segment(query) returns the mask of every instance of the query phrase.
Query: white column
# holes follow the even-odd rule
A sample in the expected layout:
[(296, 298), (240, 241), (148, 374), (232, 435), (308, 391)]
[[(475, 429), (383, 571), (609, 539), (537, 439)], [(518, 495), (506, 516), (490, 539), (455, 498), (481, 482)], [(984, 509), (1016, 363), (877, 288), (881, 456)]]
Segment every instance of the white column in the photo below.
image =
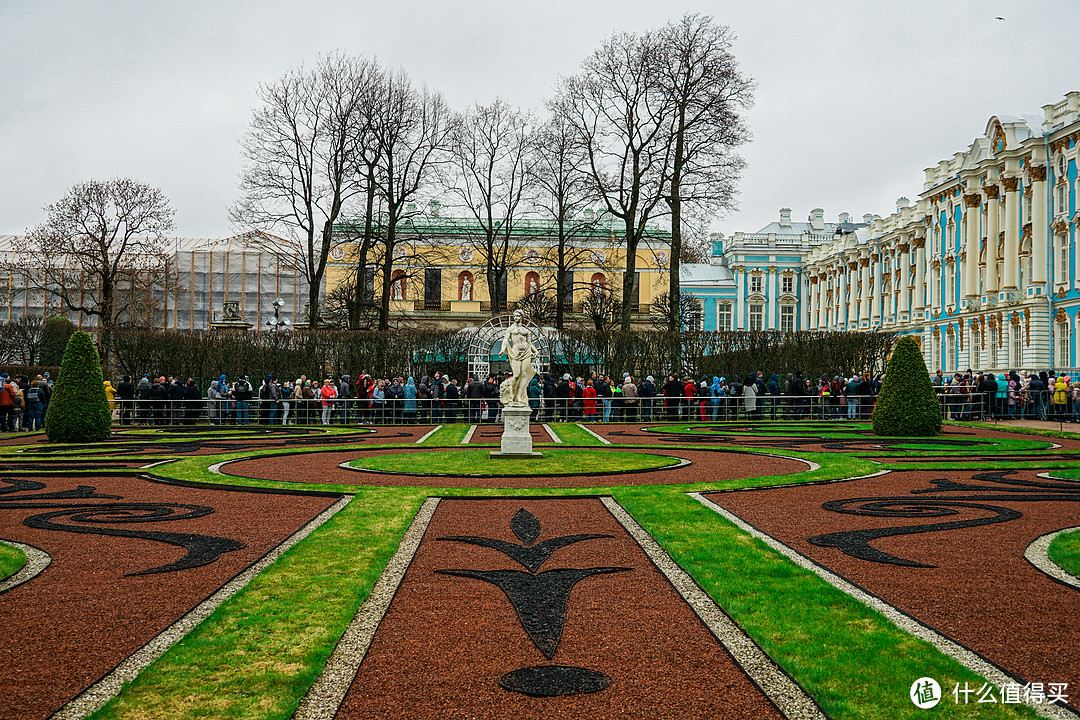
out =
[(847, 263), (847, 275), (848, 279), (847, 296), (848, 304), (846, 320), (847, 324), (841, 328), (846, 330), (850, 324), (854, 324), (857, 329), (858, 309), (858, 297), (856, 289), (858, 278), (858, 266), (857, 261)]
[(821, 329), (828, 329), (827, 314), (829, 304), (827, 286), (828, 274), (827, 270), (819, 280), (819, 287), (820, 285), (819, 296), (820, 300), (818, 308), (818, 327)]
[(1019, 177), (1008, 177), (1003, 179), (1003, 184), (1006, 192), (1005, 201), (1005, 233), (1004, 266), (1001, 290), (1008, 291), (1016, 291), (1018, 287), (1019, 265), (1019, 204), (1020, 200), (1019, 189)]
[(978, 194), (964, 195), (967, 244), (966, 242), (966, 258), (963, 268), (963, 292), (965, 299), (972, 300), (979, 295), (978, 280), (978, 263), (980, 250), (979, 223), (979, 208), (982, 197)]
[(916, 246), (915, 273), (915, 287), (913, 293), (914, 309), (923, 310), (926, 306), (926, 263), (925, 238), (915, 238)]
[(1047, 200), (1046, 165), (1030, 167), (1030, 172), (1032, 180), (1032, 261), (1031, 284), (1045, 287), (1048, 280), (1047, 275), (1047, 254), (1051, 240), (1047, 230), (1047, 223), (1046, 204)]
[(986, 217), (986, 233), (987, 241), (985, 279), (983, 293), (989, 295), (995, 295), (999, 286), (999, 281), (997, 269), (999, 226), (999, 186), (991, 185), (984, 188), (987, 200)]
[(873, 302), (871, 313), (871, 326), (882, 323), (883, 303), (881, 259), (880, 254), (875, 262), (871, 256), (871, 262), (873, 266), (873, 283), (871, 287)]
[(845, 264), (842, 259), (837, 266), (838, 270), (837, 283), (837, 320), (835, 329), (841, 330), (846, 328), (847, 316), (847, 302), (846, 298), (847, 288), (847, 277)]
[(870, 278), (869, 258), (865, 257), (859, 260), (861, 272), (862, 286), (862, 290), (860, 302), (860, 311), (859, 315), (860, 327), (865, 323), (869, 328), (871, 287)]
[(739, 330), (743, 330), (747, 327), (744, 319), (745, 307), (745, 302), (744, 298), (745, 290), (745, 268), (741, 267), (735, 267), (736, 279), (736, 315), (734, 325), (734, 329)]
[(897, 322), (910, 319), (909, 292), (910, 255), (909, 246), (905, 243), (901, 243), (899, 247), (899, 253), (900, 280), (895, 284), (900, 293), (899, 298), (898, 313)]
[(779, 278), (774, 267), (767, 268), (765, 288), (767, 295), (767, 316), (764, 323), (765, 330), (779, 329), (779, 319), (775, 316), (776, 310), (776, 297), (779, 292)]

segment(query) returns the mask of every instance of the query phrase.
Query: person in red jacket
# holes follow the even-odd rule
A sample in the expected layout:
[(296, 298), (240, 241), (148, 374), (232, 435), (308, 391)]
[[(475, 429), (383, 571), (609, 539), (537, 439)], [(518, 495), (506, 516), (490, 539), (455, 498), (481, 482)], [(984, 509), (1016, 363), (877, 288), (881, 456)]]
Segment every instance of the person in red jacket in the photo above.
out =
[(331, 379), (326, 379), (319, 391), (319, 398), (321, 399), (322, 413), (322, 425), (329, 425), (331, 417), (338, 394), (338, 393)]
[(595, 422), (597, 419), (597, 392), (591, 379), (587, 381), (583, 394), (584, 418), (585, 422)]
[(14, 431), (13, 417), (16, 388), (9, 381), (8, 373), (4, 373), (0, 375), (0, 432), (7, 432), (9, 433)]

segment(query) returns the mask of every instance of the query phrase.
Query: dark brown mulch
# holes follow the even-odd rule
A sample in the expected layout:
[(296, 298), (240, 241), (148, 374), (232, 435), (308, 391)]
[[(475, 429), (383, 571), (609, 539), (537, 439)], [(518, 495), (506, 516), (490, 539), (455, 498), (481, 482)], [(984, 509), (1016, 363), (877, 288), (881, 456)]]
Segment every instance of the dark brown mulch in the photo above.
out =
[[(306, 483), (387, 486), (524, 488), (543, 487), (565, 488), (574, 487), (599, 487), (615, 485), (650, 485), (713, 482), (761, 476), (791, 474), (807, 470), (808, 466), (800, 461), (745, 453), (699, 450), (660, 450), (618, 448), (618, 452), (639, 452), (688, 459), (692, 464), (682, 468), (611, 474), (560, 476), (539, 475), (498, 477), (430, 476), (383, 474), (342, 469), (338, 464), (368, 456), (420, 452), (432, 452), (432, 448), (416, 447), (399, 449), (338, 451), (252, 458), (229, 463), (220, 469), (224, 474), (238, 477)], [(462, 451), (463, 448), (438, 448), (439, 453)], [(605, 448), (589, 447), (586, 452), (604, 452)], [(288, 465), (287, 479), (282, 472), (283, 463)], [(431, 473), (439, 473), (439, 467), (432, 466)]]
[[(431, 718), (539, 718), (764, 719), (782, 716), (736, 664), (659, 571), (598, 499), (498, 499), (452, 498), (441, 502), (338, 713), (338, 718), (406, 718), (416, 720)], [(503, 591), (482, 580), (436, 573), (445, 569), (523, 570), (522, 566), (495, 550), (464, 543), (435, 540), (447, 536), (486, 536), (521, 545), (507, 524), (520, 507), (536, 515), (542, 526), (536, 544), (553, 537), (589, 532), (614, 536), (574, 543), (556, 551), (538, 571), (563, 568), (626, 567), (630, 571), (590, 576), (571, 589), (562, 639), (550, 661), (533, 645)], [(498, 685), (501, 675), (520, 668), (541, 665), (567, 665), (601, 671), (613, 679), (611, 686), (593, 694), (540, 698), (504, 690)]]
[[(0, 716), (27, 720), (49, 716), (237, 574), (334, 502), (333, 496), (246, 492), (173, 486), (131, 477), (92, 476), (23, 477), (46, 484), (46, 488), (4, 494), (0, 509), (0, 537), (40, 547), (52, 556), (52, 563), (42, 574), (0, 596), (0, 694)], [(50, 518), (50, 522), (73, 527), (146, 532), (201, 534), (239, 541), (244, 547), (222, 554), (209, 565), (147, 575), (129, 575), (174, 562), (186, 554), (181, 547), (154, 540), (29, 527), (22, 522), (28, 517), (59, 511), (63, 514)], [(80, 522), (63, 508), (119, 503), (206, 505), (215, 511), (207, 515), (168, 522)], [(119, 496), (123, 499), (68, 499), (36, 501), (39, 507), (22, 509), (7, 507), (33, 495), (73, 489), (81, 484), (95, 487), (98, 494)]]
[[(1080, 687), (1080, 634), (1080, 591), (1056, 582), (1030, 564), (1024, 557), (1025, 546), (1042, 534), (1078, 524), (1080, 484), (1062, 485), (1055, 499), (1036, 501), (1022, 498), (1049, 494), (1041, 488), (1016, 485), (1008, 481), (1046, 482), (1027, 469), (1001, 475), (1005, 482), (993, 482), (980, 471), (949, 471), (896, 471), (884, 476), (834, 484), (716, 493), (708, 497), (749, 523), (1029, 682), (1068, 682), (1071, 690)], [(872, 539), (870, 546), (897, 557), (935, 567), (910, 567), (858, 559), (834, 547), (823, 547), (807, 542), (811, 536), (855, 530), (925, 525), (993, 517), (998, 511), (961, 505), (937, 505), (958, 514), (931, 516), (926, 504), (922, 505), (923, 517), (880, 517), (845, 514), (824, 509), (822, 503), (855, 498), (863, 500), (845, 507), (856, 508), (876, 498), (895, 498), (932, 504), (934, 498), (1019, 511), (1022, 515), (1016, 519), (984, 525)], [(941, 479), (978, 486), (978, 490), (939, 491), (933, 481)]]

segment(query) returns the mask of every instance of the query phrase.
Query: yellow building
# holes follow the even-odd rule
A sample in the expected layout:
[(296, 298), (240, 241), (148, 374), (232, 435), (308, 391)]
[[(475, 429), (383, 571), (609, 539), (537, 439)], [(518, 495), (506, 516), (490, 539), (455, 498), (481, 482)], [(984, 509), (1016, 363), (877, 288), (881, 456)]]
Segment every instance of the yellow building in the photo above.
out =
[[(429, 214), (412, 215), (400, 228), (392, 268), (391, 315), (408, 317), (415, 322), (433, 323), (454, 328), (480, 324), (493, 313), (487, 271), (485, 236), (476, 221)], [(541, 299), (553, 308), (556, 298), (561, 299), (569, 322), (592, 323), (593, 308), (621, 299), (627, 251), (621, 245), (621, 223), (605, 214), (595, 216), (587, 210), (576, 226), (564, 252), (568, 280), (562, 289), (556, 287), (558, 241), (553, 223), (530, 219), (517, 221), (510, 234), (511, 244), (505, 259), (506, 271), (494, 284), (506, 310)], [(647, 324), (650, 303), (668, 290), (670, 235), (666, 230), (649, 227), (636, 253), (636, 288), (629, 299), (634, 324)], [(356, 277), (358, 243), (347, 241), (332, 250), (325, 283), (327, 294)], [(382, 288), (381, 273), (369, 265), (367, 284), (377, 299)], [(381, 269), (381, 258), (373, 254), (368, 261)], [(347, 225), (337, 229), (349, 234), (354, 228)]]

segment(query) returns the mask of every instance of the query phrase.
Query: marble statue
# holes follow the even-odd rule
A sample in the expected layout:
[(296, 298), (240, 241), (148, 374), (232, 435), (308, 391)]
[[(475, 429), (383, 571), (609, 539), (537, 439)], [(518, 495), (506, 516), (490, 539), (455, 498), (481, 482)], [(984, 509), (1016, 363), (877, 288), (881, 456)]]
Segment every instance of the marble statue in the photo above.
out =
[(463, 278), (461, 287), (460, 298), (463, 301), (471, 301), (471, 290), (472, 284), (467, 276)]
[(536, 373), (533, 364), (538, 355), (538, 349), (531, 343), (529, 328), (521, 323), (524, 313), (520, 310), (514, 310), (513, 321), (507, 329), (501, 345), (508, 358), (512, 371), (510, 402), (504, 402), (505, 407), (528, 407), (528, 385)]

